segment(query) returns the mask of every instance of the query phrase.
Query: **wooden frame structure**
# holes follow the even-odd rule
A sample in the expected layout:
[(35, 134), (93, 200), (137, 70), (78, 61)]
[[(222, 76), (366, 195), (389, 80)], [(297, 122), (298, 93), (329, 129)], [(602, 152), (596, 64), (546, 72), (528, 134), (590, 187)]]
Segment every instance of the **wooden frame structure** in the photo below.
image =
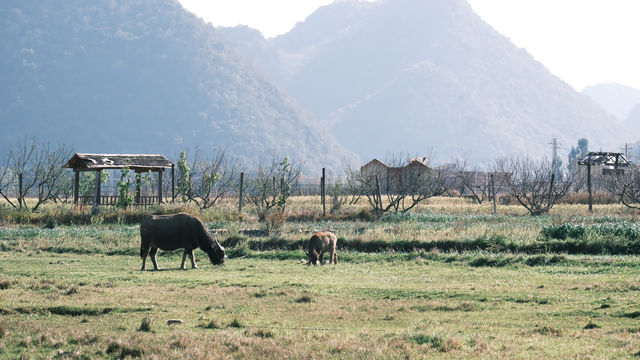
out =
[(591, 167), (599, 165), (603, 166), (602, 175), (616, 175), (624, 172), (624, 169), (630, 166), (630, 162), (625, 157), (622, 153), (606, 152), (589, 152), (584, 158), (578, 161), (579, 165), (587, 166), (587, 182), (589, 198), (589, 212), (593, 214), (593, 200), (591, 174)]
[[(157, 202), (162, 204), (162, 184), (164, 170), (171, 168), (172, 188), (175, 183), (174, 176), (174, 165), (164, 155), (156, 154), (91, 154), (77, 153), (70, 159), (64, 167), (74, 169), (74, 186), (73, 190), (74, 204), (77, 205), (79, 196), (79, 172), (92, 171), (96, 172), (96, 181), (95, 190), (92, 203), (92, 213), (97, 212), (98, 207), (101, 203), (101, 174), (103, 170), (119, 170), (127, 168), (133, 170), (137, 174), (149, 172), (154, 172), (158, 173), (158, 187)], [(141, 204), (141, 184), (140, 177), (137, 177), (136, 185), (135, 204)], [(172, 198), (176, 195), (172, 190)]]

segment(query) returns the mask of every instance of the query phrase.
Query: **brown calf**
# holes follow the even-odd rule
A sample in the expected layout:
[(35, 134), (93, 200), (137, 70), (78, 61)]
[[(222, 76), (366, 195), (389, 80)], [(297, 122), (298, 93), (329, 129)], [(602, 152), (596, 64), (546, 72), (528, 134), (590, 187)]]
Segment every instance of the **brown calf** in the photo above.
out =
[(330, 258), (329, 263), (337, 264), (337, 254), (336, 250), (337, 240), (336, 236), (332, 232), (326, 231), (318, 232), (313, 234), (310, 240), (308, 253), (309, 259), (308, 265), (312, 264), (317, 266), (318, 262), (323, 265), (323, 256), (325, 251), (329, 251)]

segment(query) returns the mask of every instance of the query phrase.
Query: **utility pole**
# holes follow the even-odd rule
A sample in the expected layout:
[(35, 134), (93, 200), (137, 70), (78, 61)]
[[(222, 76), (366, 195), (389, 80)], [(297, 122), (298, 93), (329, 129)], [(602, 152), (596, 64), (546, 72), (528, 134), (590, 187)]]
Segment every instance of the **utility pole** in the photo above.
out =
[(630, 147), (628, 143), (626, 141), (624, 147), (619, 148), (622, 150), (624, 150), (624, 154), (626, 159), (629, 159), (629, 151), (633, 149), (634, 148)]
[(560, 178), (559, 168), (557, 165), (557, 161), (558, 157), (557, 153), (559, 145), (561, 145), (562, 144), (558, 143), (557, 138), (553, 138), (551, 142), (551, 143), (548, 144), (552, 146), (552, 168), (553, 174), (557, 177), (555, 178)]

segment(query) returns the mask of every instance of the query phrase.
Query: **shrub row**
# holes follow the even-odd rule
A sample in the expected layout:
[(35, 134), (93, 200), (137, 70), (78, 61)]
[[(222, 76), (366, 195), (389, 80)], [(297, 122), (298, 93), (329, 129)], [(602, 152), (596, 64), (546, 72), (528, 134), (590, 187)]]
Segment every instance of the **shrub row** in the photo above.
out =
[[(338, 247), (340, 251), (350, 251), (368, 253), (386, 253), (437, 252), (457, 252), (482, 251), (490, 253), (545, 254), (574, 254), (597, 255), (640, 255), (640, 239), (629, 240), (623, 237), (584, 238), (576, 239), (543, 239), (528, 243), (520, 243), (508, 240), (505, 236), (498, 235), (494, 236), (481, 236), (475, 239), (463, 241), (450, 240), (432, 241), (402, 240), (387, 241), (383, 240), (366, 240), (338, 238)], [(308, 239), (291, 240), (276, 237), (264, 240), (258, 239), (251, 239), (241, 236), (231, 236), (222, 244), (236, 252), (240, 249), (259, 251), (272, 251), (276, 250), (289, 251), (299, 250), (306, 251)]]
[(565, 224), (544, 226), (540, 233), (543, 238), (548, 239), (555, 239), (564, 240), (569, 238), (574, 239), (585, 239), (593, 237), (621, 237), (630, 241), (636, 241), (640, 239), (640, 227), (637, 223), (623, 222), (616, 223), (607, 223), (591, 224), (587, 225), (583, 224), (563, 223)]
[(232, 212), (227, 212), (217, 209), (205, 212), (201, 212), (198, 208), (191, 204), (163, 204), (147, 208), (141, 207), (133, 207), (125, 209), (118, 209), (111, 207), (104, 207), (96, 215), (92, 215), (89, 208), (78, 211), (71, 205), (48, 206), (37, 212), (32, 212), (28, 210), (18, 210), (9, 208), (5, 206), (0, 206), (0, 225), (7, 224), (33, 225), (52, 228), (58, 225), (68, 225), (113, 224), (139, 224), (150, 215), (176, 214), (183, 211), (199, 217), (205, 222), (222, 221), (242, 221), (242, 215)]

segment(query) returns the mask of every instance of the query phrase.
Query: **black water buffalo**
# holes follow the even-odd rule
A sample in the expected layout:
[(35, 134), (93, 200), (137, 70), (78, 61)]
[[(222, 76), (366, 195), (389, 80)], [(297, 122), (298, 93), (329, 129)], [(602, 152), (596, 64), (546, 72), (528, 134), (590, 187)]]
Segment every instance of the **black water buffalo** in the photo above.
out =
[(193, 249), (199, 248), (206, 252), (209, 257), (212, 264), (216, 265), (223, 264), (225, 260), (225, 249), (209, 233), (202, 222), (197, 218), (188, 214), (182, 213), (172, 215), (153, 215), (144, 220), (140, 227), (141, 241), (140, 255), (142, 259), (142, 265), (141, 270), (145, 270), (145, 265), (147, 254), (150, 254), (155, 270), (158, 270), (156, 259), (156, 255), (159, 249), (166, 250), (176, 250), (184, 247), (181, 269), (184, 269), (185, 261), (188, 254), (192, 264), (192, 268), (197, 268), (193, 255)]

